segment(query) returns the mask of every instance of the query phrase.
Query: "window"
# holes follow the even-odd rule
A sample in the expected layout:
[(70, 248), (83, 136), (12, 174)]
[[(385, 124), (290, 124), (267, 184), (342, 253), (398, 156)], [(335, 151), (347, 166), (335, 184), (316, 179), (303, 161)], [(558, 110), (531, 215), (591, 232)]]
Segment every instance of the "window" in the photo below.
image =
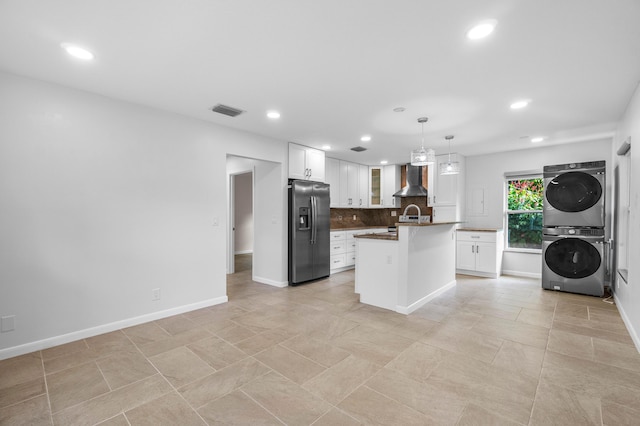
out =
[(543, 222), (542, 218), (544, 194), (543, 189), (543, 181), (542, 176), (535, 176), (517, 177), (515, 176), (507, 177), (507, 210), (506, 214), (507, 228), (507, 248), (516, 249), (528, 249), (541, 250), (542, 244), (542, 226)]

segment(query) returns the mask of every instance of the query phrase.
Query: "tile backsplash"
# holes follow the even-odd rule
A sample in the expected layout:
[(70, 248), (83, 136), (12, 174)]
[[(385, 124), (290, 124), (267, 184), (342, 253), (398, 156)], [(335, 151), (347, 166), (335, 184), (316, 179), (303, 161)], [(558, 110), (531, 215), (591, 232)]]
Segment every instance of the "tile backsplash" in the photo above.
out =
[[(378, 208), (370, 209), (348, 208), (331, 208), (331, 229), (336, 229), (379, 226), (384, 227), (391, 226), (398, 222), (398, 218), (409, 204), (415, 204), (420, 207), (422, 215), (431, 215), (432, 209), (426, 205), (426, 197), (407, 197), (401, 199), (401, 208)], [(396, 216), (391, 215), (392, 210), (396, 212)], [(409, 213), (416, 214), (415, 209)]]

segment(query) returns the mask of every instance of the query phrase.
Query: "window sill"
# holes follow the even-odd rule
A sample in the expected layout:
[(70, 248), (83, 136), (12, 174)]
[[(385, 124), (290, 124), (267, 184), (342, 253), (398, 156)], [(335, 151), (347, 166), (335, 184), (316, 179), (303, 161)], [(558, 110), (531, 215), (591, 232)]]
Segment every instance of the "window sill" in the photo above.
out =
[(542, 250), (540, 249), (534, 249), (514, 248), (506, 248), (502, 251), (507, 252), (519, 253), (538, 254), (542, 254)]

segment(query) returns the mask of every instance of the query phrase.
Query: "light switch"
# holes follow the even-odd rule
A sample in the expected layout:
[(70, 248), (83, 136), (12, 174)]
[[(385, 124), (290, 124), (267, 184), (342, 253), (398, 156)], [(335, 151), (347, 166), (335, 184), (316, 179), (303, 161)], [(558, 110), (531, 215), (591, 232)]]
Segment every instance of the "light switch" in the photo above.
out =
[(9, 332), (14, 330), (15, 328), (15, 315), (10, 315), (12, 316), (4, 316), (0, 318), (1, 325), (0, 328), (1, 332)]

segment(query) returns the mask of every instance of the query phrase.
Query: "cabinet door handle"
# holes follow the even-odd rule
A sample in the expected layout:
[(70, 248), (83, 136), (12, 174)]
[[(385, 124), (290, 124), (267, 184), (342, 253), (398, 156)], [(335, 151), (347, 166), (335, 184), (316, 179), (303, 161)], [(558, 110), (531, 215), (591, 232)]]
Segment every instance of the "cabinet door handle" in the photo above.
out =
[(472, 245), (472, 253), (475, 253), (474, 247), (476, 246)]
[(479, 247), (480, 246), (476, 245), (476, 253), (479, 253)]

